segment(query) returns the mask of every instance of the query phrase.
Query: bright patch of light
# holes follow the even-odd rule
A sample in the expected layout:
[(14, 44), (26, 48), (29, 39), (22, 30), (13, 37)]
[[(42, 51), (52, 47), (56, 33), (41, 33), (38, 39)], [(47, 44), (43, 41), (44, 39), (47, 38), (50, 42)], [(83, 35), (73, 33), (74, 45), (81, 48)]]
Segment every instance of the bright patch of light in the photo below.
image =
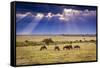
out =
[(46, 17), (51, 18), (53, 16), (52, 13), (49, 12), (46, 16)]
[(59, 19), (61, 20), (65, 20), (64, 16), (60, 16)]
[(37, 13), (36, 17), (39, 17), (40, 18), (44, 16), (45, 15), (41, 13)]
[(27, 12), (26, 15), (32, 15), (32, 13), (31, 12)]
[(72, 15), (73, 14), (73, 10), (71, 9), (64, 9), (63, 13), (65, 14), (63, 15)]
[(59, 13), (53, 16), (63, 17), (63, 15)]

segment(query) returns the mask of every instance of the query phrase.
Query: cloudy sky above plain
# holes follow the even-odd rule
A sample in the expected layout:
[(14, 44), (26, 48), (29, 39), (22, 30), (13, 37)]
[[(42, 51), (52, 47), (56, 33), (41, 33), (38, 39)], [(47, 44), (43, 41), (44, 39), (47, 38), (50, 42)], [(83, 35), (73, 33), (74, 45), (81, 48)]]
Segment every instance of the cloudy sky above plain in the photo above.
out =
[(40, 34), (44, 35), (42, 34), (96, 34), (96, 7), (84, 6), (70, 6), (72, 5), (67, 6), (59, 5), (61, 6), (57, 5), (50, 5), (44, 4), (46, 5), (40, 4), (33, 4), (17, 3), (16, 6), (16, 33), (19, 35), (27, 35)]

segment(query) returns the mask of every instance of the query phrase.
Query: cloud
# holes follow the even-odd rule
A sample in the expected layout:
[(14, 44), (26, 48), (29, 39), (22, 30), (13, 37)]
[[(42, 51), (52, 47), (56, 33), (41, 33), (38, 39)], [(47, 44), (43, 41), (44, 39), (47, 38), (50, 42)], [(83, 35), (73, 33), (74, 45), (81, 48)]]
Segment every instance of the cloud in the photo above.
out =
[[(59, 26), (59, 28), (63, 33), (63, 27), (61, 27), (62, 25), (67, 27), (64, 28), (66, 32), (71, 33), (73, 33), (73, 31), (76, 33), (80, 32), (80, 31), (79, 27), (80, 28), (79, 24), (77, 24), (77, 22), (79, 23), (82, 22), (80, 23), (85, 23), (86, 21), (86, 25), (88, 22), (89, 24), (92, 19), (95, 20), (93, 19), (97, 17), (95, 17), (96, 15), (96, 10), (87, 10), (89, 9), (82, 10), (70, 9), (64, 8), (62, 12), (63, 13), (57, 13), (55, 14), (51, 12), (45, 13), (36, 12), (38, 13), (31, 12), (21, 13), (16, 13), (16, 22), (20, 22), (19, 21), (22, 23), (16, 23), (19, 24), (24, 25), (22, 24), (27, 23), (25, 28), (24, 26), (22, 30), (21, 27), (18, 33), (17, 31), (17, 34), (23, 34), (21, 35), (25, 34), (23, 35), (27, 34), (25, 35), (32, 34), (33, 31), (35, 31), (35, 28), (41, 23), (46, 22), (46, 25), (50, 23), (52, 23), (52, 25), (57, 26), (57, 29)], [(26, 20), (30, 20), (28, 21), (26, 21)], [(24, 22), (23, 20), (24, 20), (25, 20)], [(93, 22), (95, 22), (94, 20)], [(56, 27), (54, 28), (56, 29)]]
[(85, 16), (96, 16), (96, 11), (90, 10), (92, 11), (90, 11), (86, 9), (87, 10), (84, 10), (82, 15)]
[(51, 18), (53, 16), (55, 16), (50, 12), (44, 17)]
[(35, 16), (30, 12), (26, 12), (28, 13), (17, 13), (16, 16), (16, 22), (17, 22), (26, 17), (27, 16), (33, 16), (31, 17)]
[(23, 14), (20, 13), (16, 14), (17, 20), (18, 21), (29, 15), (32, 15), (30, 16), (39, 18), (44, 17), (49, 18), (49, 19), (53, 17), (57, 17), (58, 19), (62, 21), (63, 20), (64, 21), (68, 21), (77, 19), (84, 20), (81, 18), (85, 18), (92, 17), (96, 16), (96, 10), (87, 10), (89, 9), (82, 10), (70, 9), (64, 8), (62, 12), (63, 13), (60, 13), (54, 14), (50, 12), (46, 14), (40, 13), (32, 14), (31, 12), (27, 12)]
[(96, 11), (94, 10), (87, 10), (89, 9), (81, 10), (69, 9), (67, 9), (65, 8), (62, 13), (63, 17), (64, 15), (65, 20), (69, 21), (70, 20), (77, 19), (81, 17), (91, 17), (96, 16)]
[(87, 10), (89, 9), (81, 10), (69, 9), (64, 8), (66, 9), (63, 10), (63, 15), (68, 16), (95, 16), (96, 15), (96, 11), (94, 10)]
[(21, 18), (22, 18), (28, 15), (32, 15), (32, 13), (30, 12), (29, 12), (22, 14), (23, 13), (18, 13), (17, 12), (16, 17)]
[(39, 18), (43, 17), (45, 15), (41, 13), (37, 13), (36, 17)]

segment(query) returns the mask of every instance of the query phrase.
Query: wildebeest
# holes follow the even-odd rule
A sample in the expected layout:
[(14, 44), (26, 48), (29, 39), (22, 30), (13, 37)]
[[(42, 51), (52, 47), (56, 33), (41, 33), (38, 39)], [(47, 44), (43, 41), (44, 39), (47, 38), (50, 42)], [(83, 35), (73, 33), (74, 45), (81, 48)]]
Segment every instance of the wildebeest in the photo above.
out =
[(68, 50), (73, 49), (72, 45), (67, 45), (63, 47), (63, 50), (66, 50), (64, 49)]
[(41, 46), (40, 51), (45, 49), (46, 51), (47, 49), (48, 48), (44, 45), (45, 46)]
[(76, 49), (80, 49), (80, 46), (77, 45), (73, 47)]
[(55, 50), (61, 51), (60, 50), (59, 46), (55, 46), (54, 49)]

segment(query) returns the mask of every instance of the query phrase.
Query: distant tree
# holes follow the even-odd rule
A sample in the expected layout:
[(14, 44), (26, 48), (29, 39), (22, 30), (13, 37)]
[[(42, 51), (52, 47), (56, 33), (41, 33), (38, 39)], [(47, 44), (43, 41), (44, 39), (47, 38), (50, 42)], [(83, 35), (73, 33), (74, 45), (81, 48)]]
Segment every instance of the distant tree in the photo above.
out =
[(72, 42), (74, 41), (70, 41), (70, 44), (74, 43)]
[(79, 42), (82, 42), (82, 40), (79, 40)]
[(95, 40), (90, 40), (90, 42), (95, 42)]
[(25, 40), (26, 43), (28, 43), (28, 40)]
[(43, 42), (47, 45), (51, 44), (49, 43), (54, 43), (54, 41), (50, 38), (46, 39), (45, 39), (41, 42)]

